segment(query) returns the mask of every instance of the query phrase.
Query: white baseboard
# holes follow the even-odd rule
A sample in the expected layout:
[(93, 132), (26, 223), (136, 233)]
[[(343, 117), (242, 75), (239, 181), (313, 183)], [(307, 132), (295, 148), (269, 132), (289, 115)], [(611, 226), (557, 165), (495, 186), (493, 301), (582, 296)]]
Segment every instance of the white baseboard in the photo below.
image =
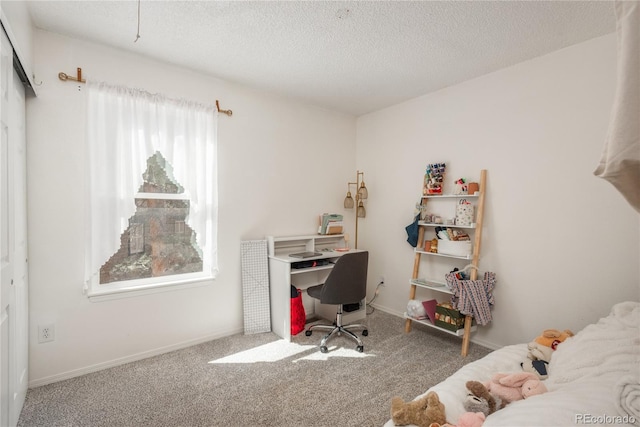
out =
[(178, 350), (220, 338), (237, 334), (243, 332), (243, 328), (240, 328), (231, 330), (167, 346), (111, 360), (46, 377), (30, 380), (28, 384), (29, 389), (77, 377), (109, 368), (144, 359), (173, 351)]
[(376, 304), (370, 304), (371, 306), (377, 310), (393, 315), (399, 317), (404, 318), (404, 313), (395, 311), (383, 306), (380, 306)]

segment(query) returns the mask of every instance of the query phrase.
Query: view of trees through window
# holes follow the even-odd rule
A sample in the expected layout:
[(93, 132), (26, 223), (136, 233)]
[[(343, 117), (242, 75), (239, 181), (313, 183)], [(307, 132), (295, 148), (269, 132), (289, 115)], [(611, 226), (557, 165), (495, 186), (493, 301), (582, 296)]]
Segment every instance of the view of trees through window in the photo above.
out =
[(143, 175), (143, 182), (135, 198), (136, 212), (129, 220), (129, 226), (120, 236), (121, 246), (100, 269), (100, 284), (104, 284), (129, 280), (184, 274), (203, 271), (202, 251), (197, 244), (195, 231), (186, 223), (191, 203), (184, 193), (182, 186), (174, 179), (171, 166), (158, 151), (157, 152), (147, 160), (147, 167)]

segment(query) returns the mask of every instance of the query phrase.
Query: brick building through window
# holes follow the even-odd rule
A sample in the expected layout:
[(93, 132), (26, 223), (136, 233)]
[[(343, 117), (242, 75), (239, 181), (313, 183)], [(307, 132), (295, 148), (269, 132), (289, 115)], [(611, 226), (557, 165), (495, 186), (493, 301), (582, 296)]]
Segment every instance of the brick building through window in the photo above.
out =
[(120, 236), (121, 246), (100, 269), (100, 284), (104, 284), (132, 280), (184, 274), (203, 271), (202, 251), (198, 246), (195, 231), (188, 225), (187, 220), (189, 214), (190, 202), (181, 185), (174, 179), (171, 165), (157, 152), (147, 160), (147, 167), (143, 175), (143, 182), (135, 198), (136, 212), (129, 220), (129, 226)]

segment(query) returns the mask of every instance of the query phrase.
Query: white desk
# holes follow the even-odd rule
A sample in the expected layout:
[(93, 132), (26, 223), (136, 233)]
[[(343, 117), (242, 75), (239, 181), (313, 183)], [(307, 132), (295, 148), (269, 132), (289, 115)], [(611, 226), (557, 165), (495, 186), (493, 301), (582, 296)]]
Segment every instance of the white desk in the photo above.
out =
[[(307, 296), (305, 290), (309, 287), (324, 283), (336, 260), (341, 256), (348, 253), (358, 252), (362, 250), (352, 249), (348, 251), (336, 251), (335, 248), (343, 248), (345, 244), (343, 235), (311, 235), (307, 236), (276, 237), (267, 236), (269, 260), (271, 331), (289, 341), (291, 337), (290, 328), (290, 286), (292, 285), (303, 291), (303, 302), (307, 318), (318, 316), (334, 322), (337, 306), (321, 304), (318, 300)], [(363, 299), (360, 309), (352, 312), (343, 313), (343, 323), (352, 323), (366, 317), (366, 305)], [(328, 260), (330, 264), (298, 269), (292, 267), (293, 263), (316, 260)], [(290, 253), (306, 252), (320, 252), (322, 255), (305, 259), (290, 257)]]

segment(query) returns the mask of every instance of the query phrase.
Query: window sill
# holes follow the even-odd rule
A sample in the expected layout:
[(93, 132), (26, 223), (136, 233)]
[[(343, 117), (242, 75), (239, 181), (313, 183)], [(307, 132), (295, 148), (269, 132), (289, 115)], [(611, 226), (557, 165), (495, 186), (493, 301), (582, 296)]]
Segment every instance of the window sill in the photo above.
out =
[(144, 286), (114, 288), (102, 290), (87, 290), (87, 296), (91, 302), (95, 302), (108, 301), (118, 299), (179, 290), (184, 289), (188, 289), (210, 285), (214, 279), (214, 275), (209, 277), (202, 277), (162, 283), (163, 284), (151, 284)]

